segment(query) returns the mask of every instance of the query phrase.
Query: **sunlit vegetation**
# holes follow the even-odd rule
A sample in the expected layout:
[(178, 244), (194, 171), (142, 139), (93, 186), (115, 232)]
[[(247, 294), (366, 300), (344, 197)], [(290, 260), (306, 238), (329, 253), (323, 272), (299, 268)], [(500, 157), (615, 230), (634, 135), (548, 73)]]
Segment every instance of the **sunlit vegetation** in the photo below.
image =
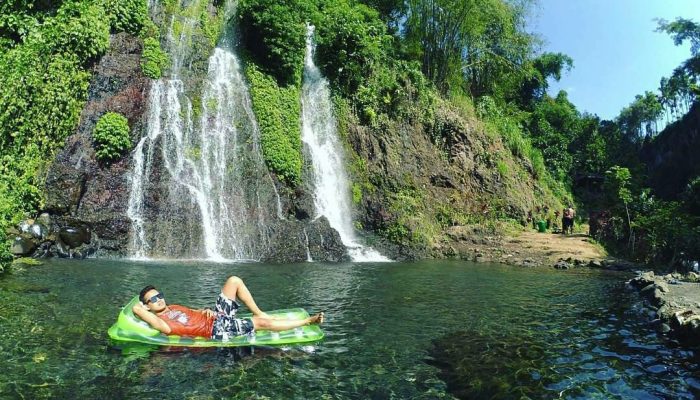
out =
[[(691, 43), (691, 56), (657, 87), (637, 96), (610, 122), (579, 111), (564, 92), (549, 93), (549, 82), (560, 79), (576, 62), (565, 54), (539, 52), (540, 38), (525, 30), (525, 19), (534, 2), (499, 0), (363, 0), (320, 0), (310, 1), (241, 0), (235, 19), (254, 108), (261, 132), (261, 145), (267, 166), (288, 186), (298, 185), (301, 179), (300, 96), (307, 24), (316, 26), (317, 61), (344, 110), (338, 121), (341, 134), (346, 133), (349, 118), (376, 133), (387, 132), (398, 123), (421, 127), (438, 147), (447, 140), (435, 113), (446, 104), (480, 120), (489, 137), (498, 139), (523, 168), (494, 156), (492, 166), (500, 176), (527, 175), (564, 202), (569, 200), (580, 176), (606, 180), (604, 194), (597, 199), (579, 198), (579, 207), (608, 209), (612, 214), (611, 242), (630, 256), (644, 261), (674, 263), (682, 259), (698, 258), (698, 179), (692, 180), (676, 199), (661, 201), (648, 187), (640, 160), (641, 149), (656, 139), (665, 125), (681, 119), (698, 104), (700, 64), (700, 25), (690, 19), (658, 20), (658, 30), (667, 33), (676, 44)], [(145, 0), (80, 0), (67, 1), (11, 0), (0, 3), (0, 184), (0, 231), (42, 207), (42, 185), (48, 164), (75, 128), (86, 99), (91, 66), (108, 50), (110, 33), (127, 32), (143, 40), (142, 67), (145, 75), (156, 80), (168, 71), (168, 58), (161, 48), (161, 30), (148, 19)], [(406, 183), (387, 189), (390, 207), (399, 217), (382, 231), (391, 240), (402, 243), (427, 243), (444, 222), (466, 219), (459, 210), (445, 207), (429, 212), (424, 192)], [(217, 43), (226, 21), (204, 1), (196, 1), (181, 9), (175, 0), (162, 1), (165, 12), (196, 18), (202, 42), (195, 51), (206, 52)], [(358, 205), (378, 187), (363, 161), (351, 155), (348, 168), (356, 180), (352, 187), (353, 201)], [(125, 140), (123, 125), (114, 118), (110, 126), (120, 127), (101, 139), (97, 129), (95, 140), (103, 160), (118, 158), (129, 146)], [(194, 113), (201, 111), (201, 99), (193, 97)], [(176, 19), (172, 24), (176, 33), (183, 28)], [(6, 258), (6, 247), (0, 246), (0, 259)], [(513, 217), (495, 213), (497, 219)], [(221, 8), (221, 0), (212, 5)]]

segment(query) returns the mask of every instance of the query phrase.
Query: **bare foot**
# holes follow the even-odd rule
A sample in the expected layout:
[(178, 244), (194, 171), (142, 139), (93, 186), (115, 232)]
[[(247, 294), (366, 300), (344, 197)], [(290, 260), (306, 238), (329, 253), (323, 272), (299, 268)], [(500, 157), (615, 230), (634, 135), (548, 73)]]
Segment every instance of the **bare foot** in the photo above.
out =
[(319, 324), (319, 325), (323, 323), (325, 318), (324, 319), (324, 314), (325, 313), (321, 312), (317, 314), (311, 317), (310, 316), (309, 322), (312, 324)]

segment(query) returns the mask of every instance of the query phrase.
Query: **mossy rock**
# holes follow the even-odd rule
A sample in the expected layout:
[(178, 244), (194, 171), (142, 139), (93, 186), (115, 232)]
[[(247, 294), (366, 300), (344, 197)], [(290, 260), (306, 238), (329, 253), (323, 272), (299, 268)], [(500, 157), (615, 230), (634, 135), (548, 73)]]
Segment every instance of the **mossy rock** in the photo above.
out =
[(43, 265), (43, 262), (33, 258), (27, 257), (16, 258), (12, 263), (12, 266), (38, 266)]

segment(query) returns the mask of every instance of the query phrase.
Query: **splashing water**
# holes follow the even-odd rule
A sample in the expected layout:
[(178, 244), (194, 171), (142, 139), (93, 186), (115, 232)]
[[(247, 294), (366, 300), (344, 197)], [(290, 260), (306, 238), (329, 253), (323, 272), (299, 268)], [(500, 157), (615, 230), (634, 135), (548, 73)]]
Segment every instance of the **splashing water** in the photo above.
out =
[(308, 146), (313, 165), (315, 190), (314, 199), (317, 214), (326, 216), (331, 226), (338, 231), (343, 243), (348, 249), (353, 261), (391, 261), (375, 250), (359, 243), (354, 231), (352, 220), (352, 211), (349, 185), (344, 171), (343, 148), (338, 138), (335, 118), (333, 117), (328, 83), (314, 63), (313, 58), (315, 50), (313, 39), (314, 26), (307, 26), (306, 51), (304, 70), (304, 81), (302, 91), (302, 140)]
[[(187, 17), (178, 22), (180, 35), (176, 37), (173, 16), (167, 42), (172, 60), (171, 76), (154, 82), (150, 94), (147, 134), (137, 144), (133, 158), (132, 182), (127, 214), (132, 219), (132, 236), (131, 249), (133, 258), (206, 258), (219, 261), (257, 259), (269, 248), (269, 220), (279, 213), (279, 199), (264, 164), (259, 143), (259, 132), (239, 62), (225, 38), (209, 58), (207, 75), (202, 84), (198, 110), (193, 107), (193, 97), (187, 90), (190, 71), (186, 69), (187, 57), (192, 50), (192, 34), (199, 20)], [(232, 15), (233, 7), (226, 5), (227, 18)], [(200, 2), (188, 3), (188, 7), (198, 7)]]

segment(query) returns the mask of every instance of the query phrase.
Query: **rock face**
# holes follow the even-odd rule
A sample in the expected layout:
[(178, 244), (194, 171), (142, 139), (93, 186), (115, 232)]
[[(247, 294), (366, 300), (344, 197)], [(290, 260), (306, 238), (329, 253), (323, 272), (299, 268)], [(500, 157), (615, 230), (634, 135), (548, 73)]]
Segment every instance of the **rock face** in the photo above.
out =
[(700, 345), (700, 275), (691, 272), (687, 276), (676, 273), (658, 276), (651, 272), (644, 272), (629, 281), (627, 285), (639, 291), (640, 295), (647, 301), (654, 311), (655, 319), (652, 323), (663, 333), (667, 333), (684, 343), (693, 346)]
[(88, 253), (102, 255), (125, 255), (130, 223), (126, 215), (128, 194), (129, 156), (124, 157), (110, 164), (101, 163), (96, 159), (92, 136), (94, 126), (103, 114), (110, 111), (118, 112), (127, 117), (130, 127), (132, 144), (136, 143), (144, 127), (150, 81), (142, 74), (140, 64), (141, 44), (137, 38), (124, 34), (118, 34), (111, 38), (110, 50), (95, 67), (93, 79), (90, 84), (88, 102), (82, 112), (77, 132), (66, 140), (66, 144), (49, 169), (46, 184), (45, 212), (50, 215), (52, 223), (50, 229), (58, 234), (55, 253), (59, 255), (66, 254), (65, 247), (72, 248), (88, 245)]
[[(392, 258), (450, 257), (454, 252), (451, 245), (454, 241), (449, 232), (451, 226), (463, 225), (467, 215), (476, 220), (497, 215), (524, 221), (528, 211), (547, 204), (553, 210), (558, 203), (532, 175), (532, 166), (529, 160), (512, 156), (499, 137), (488, 136), (487, 129), (473, 116), (468, 116), (445, 102), (437, 107), (434, 125), (429, 126), (413, 121), (389, 122), (380, 128), (368, 128), (351, 119), (347, 128), (347, 138), (364, 172), (365, 185), (372, 188), (364, 190), (358, 214), (355, 219), (360, 221), (365, 229), (376, 232), (398, 232), (401, 236), (398, 241), (412, 242), (389, 250)], [(421, 239), (429, 231), (442, 230), (444, 239), (440, 241)], [(499, 172), (497, 161), (506, 171)], [(354, 176), (355, 181), (362, 181), (362, 177)]]
[[(127, 215), (132, 160), (129, 154), (112, 163), (102, 163), (96, 159), (92, 136), (94, 126), (103, 114), (110, 111), (118, 112), (127, 117), (130, 126), (132, 146), (136, 145), (147, 127), (148, 100), (152, 82), (141, 73), (141, 42), (136, 38), (123, 33), (112, 36), (110, 50), (95, 67), (87, 104), (82, 112), (77, 132), (66, 140), (66, 144), (49, 169), (46, 184), (46, 197), (43, 221), (38, 233), (41, 239), (33, 237), (28, 230), (17, 236), (13, 249), (16, 255), (53, 256), (82, 258), (89, 255), (119, 257), (128, 256), (131, 222)], [(299, 188), (296, 193), (282, 194), (283, 213), (290, 218), (277, 220), (268, 228), (270, 232), (269, 253), (261, 255), (265, 261), (293, 262), (306, 261), (309, 257), (323, 261), (339, 261), (348, 259), (348, 254), (337, 232), (331, 228), (325, 218), (314, 219), (313, 195), (311, 191)], [(162, 200), (169, 192), (168, 185), (160, 185), (164, 168), (154, 164), (149, 180), (153, 186), (163, 189), (149, 191), (145, 198), (146, 208), (151, 214), (149, 220), (158, 224), (178, 227), (150, 238), (151, 242), (190, 243), (177, 249), (192, 254), (201, 254), (201, 224), (193, 223), (194, 219), (182, 216), (200, 214), (195, 204), (190, 204), (188, 210), (173, 210)], [(168, 256), (178, 257), (174, 250)], [(175, 239), (163, 235), (176, 235)], [(155, 164), (163, 160), (156, 158)]]
[(700, 175), (700, 156), (697, 150), (700, 146), (700, 105), (696, 102), (689, 112), (680, 120), (670, 125), (649, 143), (645, 145), (642, 151), (642, 161), (646, 164), (650, 183), (655, 193), (666, 199), (677, 199), (689, 181), (696, 176)]
[(328, 220), (323, 216), (309, 223), (294, 220), (280, 221), (272, 230), (270, 252), (264, 256), (263, 261), (280, 262), (301, 262), (306, 261), (310, 258), (314, 261), (329, 261), (333, 262), (350, 260), (347, 250), (343, 244), (337, 231), (330, 227)]

